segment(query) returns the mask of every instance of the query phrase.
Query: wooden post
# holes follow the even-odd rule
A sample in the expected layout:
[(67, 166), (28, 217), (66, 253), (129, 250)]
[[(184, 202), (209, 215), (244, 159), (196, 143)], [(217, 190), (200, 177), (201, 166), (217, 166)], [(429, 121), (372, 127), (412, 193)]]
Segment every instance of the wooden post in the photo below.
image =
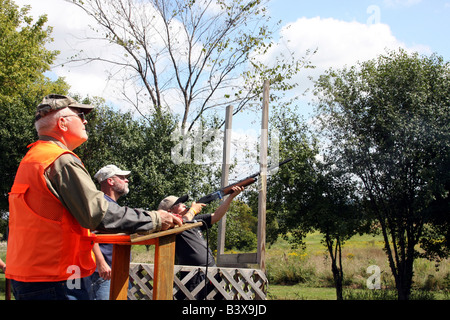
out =
[[(224, 133), (223, 156), (222, 170), (221, 185), (222, 188), (228, 185), (228, 179), (230, 159), (231, 134), (232, 132), (232, 120), (233, 106), (229, 105), (231, 106), (227, 106), (226, 111), (225, 126)], [(226, 213), (219, 222), (218, 227), (218, 232), (217, 255), (220, 255), (224, 253), (225, 240), (226, 228)]]
[(189, 224), (167, 230), (144, 235), (136, 234), (131, 235), (121, 234), (100, 234), (96, 235), (95, 243), (108, 243), (113, 244), (113, 251), (110, 293), (110, 300), (126, 300), (129, 280), (129, 270), (131, 245), (155, 245), (155, 260), (153, 290), (153, 300), (172, 300), (173, 295), (174, 268), (176, 235), (183, 231), (202, 226), (201, 222)]
[(159, 237), (155, 249), (154, 278), (153, 300), (173, 300), (173, 288), (174, 274), (173, 272), (175, 256), (175, 242), (176, 234)]
[[(129, 245), (113, 244), (112, 270), (111, 278), (110, 295), (110, 300), (127, 300), (127, 292), (129, 281), (129, 269), (131, 246)], [(120, 266), (127, 266), (124, 268)]]
[(268, 141), (268, 129), (269, 107), (269, 89), (270, 83), (267, 79), (264, 83), (263, 94), (263, 106), (262, 115), (261, 132), (260, 155), (260, 170), (261, 174), (260, 179), (260, 186), (258, 200), (258, 234), (257, 255), (257, 259), (260, 269), (265, 273), (265, 256), (266, 234), (266, 206), (267, 184), (267, 163)]

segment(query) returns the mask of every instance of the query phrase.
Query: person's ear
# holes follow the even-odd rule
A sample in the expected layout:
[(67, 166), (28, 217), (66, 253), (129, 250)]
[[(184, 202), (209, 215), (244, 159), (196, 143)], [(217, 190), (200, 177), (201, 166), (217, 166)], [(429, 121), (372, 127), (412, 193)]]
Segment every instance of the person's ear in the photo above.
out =
[(61, 116), (58, 120), (57, 125), (58, 129), (60, 129), (62, 131), (66, 132), (68, 129), (67, 125), (67, 121), (66, 118), (62, 117)]
[(108, 185), (112, 186), (115, 185), (114, 179), (111, 177), (106, 179), (108, 180), (107, 181)]

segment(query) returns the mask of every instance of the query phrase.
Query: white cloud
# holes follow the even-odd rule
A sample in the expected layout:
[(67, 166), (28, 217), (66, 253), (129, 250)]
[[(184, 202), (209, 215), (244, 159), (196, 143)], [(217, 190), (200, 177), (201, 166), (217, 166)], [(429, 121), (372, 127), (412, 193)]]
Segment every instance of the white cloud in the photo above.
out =
[[(264, 60), (268, 63), (273, 60), (272, 56), (279, 54), (287, 49), (295, 54), (297, 58), (302, 57), (306, 51), (318, 49), (317, 53), (311, 57), (311, 63), (317, 68), (302, 71), (294, 81), (300, 84), (299, 92), (312, 87), (312, 82), (307, 80), (308, 75), (316, 79), (329, 68), (338, 69), (346, 66), (350, 67), (358, 62), (373, 59), (386, 52), (386, 49), (396, 49), (400, 47), (409, 50), (416, 50), (420, 52), (429, 52), (429, 47), (418, 45), (413, 48), (409, 48), (395, 37), (388, 25), (379, 23), (375, 24), (364, 24), (356, 21), (348, 22), (331, 18), (323, 18), (319, 17), (309, 18), (303, 17), (283, 27), (280, 34), (281, 38), (280, 43), (273, 47), (270, 53)], [(308, 95), (304, 98), (310, 100), (312, 96)]]
[[(109, 44), (104, 40), (85, 40), (89, 38), (98, 38), (99, 36), (91, 27), (97, 28), (95, 20), (87, 15), (81, 8), (65, 0), (15, 0), (19, 6), (30, 5), (31, 9), (30, 13), (36, 20), (39, 15), (47, 14), (48, 20), (47, 25), (53, 27), (52, 37), (55, 41), (47, 45), (48, 49), (61, 51), (48, 75), (54, 77), (63, 76), (71, 88), (70, 91), (81, 95), (100, 96), (104, 98), (123, 109), (136, 110), (128, 103), (124, 103), (123, 90), (134, 104), (138, 100), (136, 92), (140, 91), (140, 80), (124, 68), (105, 62), (97, 61), (87, 64), (83, 62), (77, 63), (65, 63), (82, 50), (83, 57), (99, 57), (113, 61), (125, 61), (124, 51), (120, 47)], [(149, 30), (148, 43), (154, 49), (164, 45), (156, 30), (164, 28), (163, 24), (153, 13), (153, 8), (147, 3), (136, 1), (136, 6), (140, 6), (140, 10), (132, 11), (138, 22), (141, 15), (153, 16), (152, 25), (156, 25), (154, 30)], [(181, 24), (173, 21), (172, 26), (173, 38), (178, 40), (178, 54), (175, 58), (181, 61), (187, 57), (184, 39)], [(160, 86), (164, 86), (164, 81), (168, 81), (172, 78), (170, 74), (164, 77), (164, 65), (167, 61), (161, 58), (158, 62), (161, 71)], [(170, 89), (164, 97), (174, 107), (173, 102), (179, 99)], [(202, 55), (202, 49), (197, 46), (194, 54)], [(176, 112), (180, 111), (178, 102), (174, 108)], [(217, 10), (213, 5), (209, 10)]]
[[(307, 50), (314, 50), (318, 47), (318, 51), (312, 58), (312, 63), (317, 69), (303, 71), (295, 81), (301, 84), (299, 92), (312, 87), (311, 82), (307, 80), (307, 76), (317, 77), (330, 67), (339, 68), (352, 65), (359, 61), (363, 61), (374, 58), (380, 54), (384, 53), (386, 48), (395, 49), (406, 46), (394, 36), (389, 26), (385, 24), (365, 24), (357, 22), (349, 22), (328, 18), (301, 18), (283, 28), (280, 33), (282, 42), (272, 48), (265, 60), (270, 66), (270, 61), (275, 61), (271, 57), (285, 51), (286, 47), (299, 58), (303, 56)], [(117, 47), (105, 46), (103, 42), (82, 41), (88, 35), (95, 35), (88, 25), (95, 25), (91, 18), (81, 9), (74, 5), (63, 0), (15, 0), (20, 7), (26, 4), (32, 5), (31, 13), (36, 19), (39, 15), (48, 14), (48, 25), (53, 27), (53, 34), (54, 41), (47, 48), (62, 51), (56, 64), (61, 63), (81, 49), (94, 55), (105, 57), (116, 57), (123, 54)], [(115, 81), (108, 81), (108, 72), (112, 70), (110, 64), (97, 62), (91, 64), (76, 66), (69, 64), (53, 67), (52, 72), (58, 76), (64, 76), (71, 87), (71, 91), (82, 95), (101, 96), (119, 105), (123, 105), (118, 94), (121, 90)], [(385, 0), (390, 3), (414, 4), (420, 0)], [(413, 49), (417, 50), (422, 53), (430, 51), (428, 47), (418, 44)], [(125, 77), (123, 71), (118, 71), (117, 78)]]
[(70, 92), (85, 96), (102, 96), (114, 103), (121, 104), (114, 81), (108, 81), (109, 71), (112, 71), (110, 64), (98, 62), (86, 64), (85, 63), (73, 64), (64, 63), (70, 58), (81, 51), (88, 53), (92, 56), (111, 57), (121, 54), (118, 49), (106, 44), (106, 42), (85, 41), (86, 37), (94, 37), (98, 35), (89, 26), (94, 26), (95, 22), (80, 8), (75, 5), (63, 0), (14, 0), (19, 7), (26, 5), (31, 5), (30, 15), (36, 20), (39, 16), (46, 14), (48, 18), (47, 25), (53, 27), (53, 31), (51, 35), (54, 41), (46, 46), (50, 50), (59, 50), (60, 53), (48, 75), (52, 77), (65, 77), (66, 82), (71, 86)]
[(391, 33), (389, 26), (382, 24), (376, 24), (368, 25), (357, 22), (346, 22), (330, 18), (326, 19), (317, 17), (312, 19), (302, 18), (291, 24), (289, 28), (284, 28), (281, 33), (285, 39), (289, 39), (291, 48), (300, 53), (305, 50), (318, 48), (318, 52), (313, 59), (315, 65), (320, 69), (331, 67), (340, 67), (354, 63), (359, 60), (363, 60), (370, 59), (380, 53), (387, 47), (389, 48), (403, 46)]

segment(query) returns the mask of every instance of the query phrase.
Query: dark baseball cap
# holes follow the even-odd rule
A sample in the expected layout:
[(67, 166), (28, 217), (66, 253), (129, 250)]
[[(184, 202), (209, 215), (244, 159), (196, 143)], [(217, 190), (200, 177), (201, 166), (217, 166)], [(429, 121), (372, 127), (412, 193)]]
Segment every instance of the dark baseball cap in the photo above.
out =
[(41, 103), (37, 107), (35, 118), (35, 122), (36, 121), (45, 116), (49, 113), (53, 111), (59, 110), (67, 107), (72, 108), (76, 108), (85, 114), (87, 114), (93, 110), (94, 106), (79, 103), (74, 99), (68, 96), (56, 94), (51, 94), (44, 97)]

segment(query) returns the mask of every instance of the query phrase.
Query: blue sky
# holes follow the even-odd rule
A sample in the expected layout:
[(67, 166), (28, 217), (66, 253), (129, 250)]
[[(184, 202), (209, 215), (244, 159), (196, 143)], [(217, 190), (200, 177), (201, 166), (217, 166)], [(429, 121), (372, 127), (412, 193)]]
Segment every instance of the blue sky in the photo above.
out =
[(396, 38), (410, 46), (421, 44), (429, 46), (432, 52), (436, 52), (449, 60), (450, 56), (450, 1), (440, 0), (393, 0), (389, 1), (361, 0), (342, 0), (338, 1), (324, 0), (313, 1), (295, 0), (272, 0), (270, 6), (270, 10), (273, 17), (282, 20), (286, 23), (292, 22), (301, 17), (313, 18), (319, 16), (323, 18), (332, 18), (348, 22), (355, 21), (366, 24), (372, 13), (366, 12), (371, 5), (379, 8), (380, 18), (380, 23), (388, 25)]
[[(339, 68), (352, 65), (358, 62), (376, 58), (379, 55), (385, 53), (386, 49), (395, 50), (401, 47), (410, 51), (417, 51), (422, 54), (429, 55), (433, 53), (443, 56), (445, 60), (450, 61), (450, 43), (449, 39), (450, 23), (450, 1), (436, 0), (378, 0), (364, 1), (346, 0), (342, 1), (320, 0), (315, 1), (293, 0), (272, 0), (269, 4), (270, 14), (274, 20), (282, 20), (281, 34), (284, 39), (283, 44), (274, 50), (273, 55), (281, 52), (286, 46), (300, 57), (307, 50), (319, 49), (317, 54), (311, 58), (311, 63), (317, 67), (314, 71), (302, 71), (295, 80), (300, 84), (299, 91), (314, 87), (312, 82), (307, 80), (307, 76), (311, 76), (315, 79), (328, 68)], [(313, 111), (311, 95), (307, 95), (298, 104), (301, 114), (306, 118), (310, 117)], [(236, 118), (236, 125), (241, 126), (247, 125), (246, 114)]]
[[(398, 49), (398, 47), (428, 55), (435, 52), (443, 56), (445, 60), (450, 61), (450, 43), (449, 39), (450, 23), (450, 0), (343, 0), (339, 1), (323, 0), (308, 1), (302, 0), (270, 0), (268, 6), (269, 12), (274, 21), (282, 20), (279, 36), (283, 40), (273, 48), (266, 60), (269, 65), (273, 56), (279, 54), (288, 48), (300, 58), (309, 50), (319, 49), (317, 54), (311, 58), (311, 63), (317, 67), (315, 71), (301, 72), (295, 81), (301, 84), (299, 90), (303, 90), (312, 87), (312, 83), (306, 80), (307, 76), (317, 77), (330, 67), (337, 68), (374, 58), (388, 49)], [(15, 0), (18, 5), (30, 4), (32, 8), (32, 15), (36, 17), (45, 13), (49, 18), (48, 24), (54, 27), (53, 34), (54, 41), (49, 48), (61, 50), (60, 58), (70, 57), (74, 52), (74, 48), (90, 50), (96, 46), (79, 40), (88, 30), (88, 20), (84, 12), (63, 0)], [(83, 95), (114, 97), (114, 92), (110, 90), (111, 84), (106, 81), (106, 70), (108, 66), (97, 64), (77, 68), (65, 67), (53, 67), (53, 75), (64, 76), (74, 92)], [(302, 102), (307, 103), (310, 97), (306, 96)]]
[[(450, 22), (450, 0), (334, 0), (270, 0), (268, 9), (274, 21), (282, 20), (280, 31), (276, 36), (278, 42), (273, 46), (265, 60), (269, 64), (274, 61), (273, 56), (283, 53), (288, 49), (299, 58), (303, 56), (307, 50), (319, 49), (310, 61), (317, 69), (300, 72), (294, 80), (300, 85), (294, 94), (313, 88), (313, 84), (307, 77), (316, 78), (329, 68), (340, 68), (375, 58), (387, 49), (396, 50), (401, 47), (409, 51), (417, 51), (422, 54), (428, 55), (436, 53), (444, 57), (445, 61), (450, 61), (450, 44), (449, 40)], [(48, 24), (54, 27), (52, 35), (55, 41), (49, 45), (49, 49), (61, 50), (60, 58), (73, 56), (74, 49), (97, 50), (99, 54), (109, 55), (114, 53), (88, 42), (80, 41), (89, 30), (87, 26), (89, 22), (84, 12), (63, 0), (15, 0), (18, 5), (30, 4), (32, 8), (31, 14), (35, 17), (46, 13), (48, 17)], [(102, 96), (124, 110), (128, 107), (118, 98), (113, 83), (107, 81), (107, 69), (110, 65), (91, 64), (78, 67), (52, 67), (52, 77), (63, 76), (71, 87), (71, 91), (82, 96)], [(243, 113), (234, 117), (232, 138), (235, 154), (240, 155), (239, 148), (253, 148), (256, 155), (261, 115)], [(313, 109), (310, 103), (314, 97), (307, 95), (298, 102), (301, 115), (308, 119)]]
[[(316, 66), (316, 70), (302, 71), (294, 80), (301, 85), (293, 95), (313, 87), (313, 83), (307, 79), (309, 75), (315, 79), (328, 68), (339, 68), (375, 58), (387, 49), (397, 49), (401, 47), (407, 50), (429, 55), (435, 52), (444, 57), (445, 61), (450, 61), (450, 0), (317, 0), (313, 1), (299, 0), (271, 0), (268, 6), (269, 12), (274, 21), (282, 20), (279, 33), (276, 38), (281, 40), (271, 50), (265, 60), (269, 65), (274, 56), (284, 52), (287, 48), (296, 54), (299, 59), (307, 50), (319, 50), (311, 59), (311, 63)], [(74, 52), (74, 48), (90, 50), (96, 46), (76, 39), (86, 34), (88, 21), (84, 12), (63, 0), (15, 0), (18, 5), (30, 4), (32, 8), (32, 15), (36, 17), (45, 13), (49, 18), (48, 24), (54, 27), (53, 35), (54, 41), (49, 48), (61, 50), (60, 57), (70, 57)], [(113, 91), (113, 84), (107, 81), (107, 66), (100, 64), (78, 67), (54, 67), (51, 72), (55, 76), (63, 76), (71, 86), (72, 92), (83, 95), (100, 96), (114, 100), (117, 93)], [(259, 115), (243, 113), (233, 118), (233, 128), (241, 130), (253, 129), (259, 130)], [(301, 114), (308, 118), (311, 114), (312, 108), (310, 104), (312, 96), (307, 94), (299, 103)], [(127, 108), (122, 102), (114, 102), (122, 108)]]

